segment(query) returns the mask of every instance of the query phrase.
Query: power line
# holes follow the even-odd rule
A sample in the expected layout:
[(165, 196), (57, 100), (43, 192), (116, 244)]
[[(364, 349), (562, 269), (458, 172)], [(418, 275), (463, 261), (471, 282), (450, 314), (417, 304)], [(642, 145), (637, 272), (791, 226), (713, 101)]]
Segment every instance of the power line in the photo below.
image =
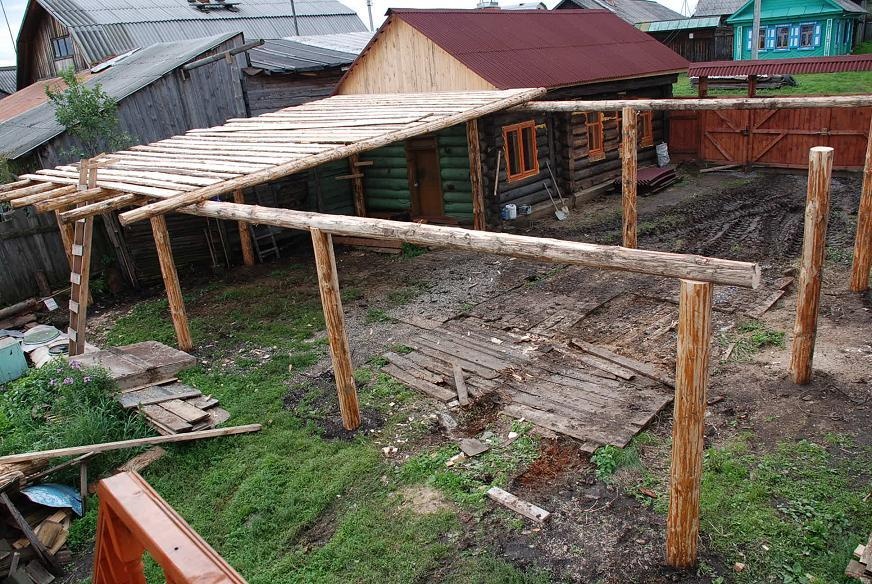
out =
[(2, 9), (3, 15), (6, 22), (10, 37), (13, 50), (17, 57), (17, 51), (16, 40), (12, 31), (11, 27), (5, 7), (3, 0), (0, 0), (0, 9)]

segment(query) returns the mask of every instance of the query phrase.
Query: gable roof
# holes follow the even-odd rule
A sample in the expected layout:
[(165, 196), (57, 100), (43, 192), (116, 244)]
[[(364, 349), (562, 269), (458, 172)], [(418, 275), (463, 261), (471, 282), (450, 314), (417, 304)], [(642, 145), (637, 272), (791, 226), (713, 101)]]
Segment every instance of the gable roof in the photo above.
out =
[(687, 68), (689, 62), (658, 41), (605, 10), (517, 11), (482, 10), (437, 10), (391, 9), (387, 20), (352, 67), (357, 67), (368, 50), (395, 19), (403, 20), (497, 89), (533, 87), (553, 88), (602, 82), (611, 80), (680, 72)]
[[(89, 87), (99, 84), (106, 93), (118, 102), (147, 86), (171, 71), (240, 34), (231, 32), (212, 37), (167, 43), (158, 43), (119, 59), (111, 66), (94, 75), (89, 74), (84, 84)], [(64, 132), (65, 128), (56, 121), (54, 107), (47, 99), (45, 92), (46, 86), (60, 83), (58, 79), (40, 81), (0, 101), (0, 111), (4, 115), (0, 124), (0, 153), (10, 159), (18, 158)]]
[(93, 65), (108, 57), (117, 55), (132, 49), (145, 47), (157, 43), (207, 37), (228, 32), (243, 33), (246, 40), (275, 39), (298, 34), (306, 35), (362, 31), (367, 30), (356, 12), (336, 0), (295, 0), (296, 22), (292, 15), (289, 0), (234, 0), (232, 12), (229, 8), (199, 10), (200, 2), (183, 0), (30, 0), (18, 39), (19, 55), (30, 38), (27, 29), (28, 19), (36, 16), (31, 7), (38, 5), (69, 28), (86, 61)]
[(565, 9), (570, 8), (608, 10), (614, 13), (622, 19), (632, 24), (637, 24), (645, 22), (680, 19), (685, 17), (681, 14), (674, 11), (654, 0), (563, 0), (554, 9)]
[(322, 35), (331, 38), (322, 39), (319, 35), (291, 37), (284, 39), (266, 40), (263, 45), (248, 51), (251, 66), (271, 73), (299, 73), (325, 70), (350, 65), (372, 37), (371, 32)]
[[(845, 13), (856, 14), (866, 13), (863, 9), (849, 0), (806, 0), (802, 2), (795, 2), (787, 4), (767, 5), (764, 1), (761, 8), (761, 19), (765, 20), (774, 19), (799, 17), (829, 14), (841, 14)], [(728, 23), (753, 20), (753, 10), (754, 0), (747, 0), (734, 14), (727, 19)]]
[(677, 20), (658, 21), (642, 23), (637, 24), (637, 28), (645, 32), (651, 33), (693, 29), (712, 28), (718, 27), (720, 23), (720, 18), (716, 16), (712, 17), (696, 17)]
[(745, 0), (699, 0), (692, 17), (713, 16), (727, 16), (736, 12), (745, 2)]

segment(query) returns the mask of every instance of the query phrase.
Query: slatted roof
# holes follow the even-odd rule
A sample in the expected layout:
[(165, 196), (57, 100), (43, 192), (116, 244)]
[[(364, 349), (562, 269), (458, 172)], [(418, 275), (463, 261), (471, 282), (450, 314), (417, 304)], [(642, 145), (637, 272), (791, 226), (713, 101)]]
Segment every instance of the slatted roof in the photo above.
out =
[(98, 159), (97, 187), (86, 195), (73, 192), (69, 187), (79, 183), (79, 171), (76, 165), (66, 165), (21, 176), (16, 189), (0, 187), (0, 202), (10, 199), (14, 207), (38, 203), (56, 209), (58, 203), (87, 205), (70, 212), (67, 219), (146, 202), (147, 206), (120, 215), (124, 223), (146, 218), (149, 212), (165, 213), (221, 194), (267, 182), (378, 147), (436, 131), (523, 103), (544, 95), (546, 89), (513, 89), (500, 91), (375, 95), (339, 95), (252, 118), (231, 119), (223, 126), (195, 130), (151, 144), (133, 147)]

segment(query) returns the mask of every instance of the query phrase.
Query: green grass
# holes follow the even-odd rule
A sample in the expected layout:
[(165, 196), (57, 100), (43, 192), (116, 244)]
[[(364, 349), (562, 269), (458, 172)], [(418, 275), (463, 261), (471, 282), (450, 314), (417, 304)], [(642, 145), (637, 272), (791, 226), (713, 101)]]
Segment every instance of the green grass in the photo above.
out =
[[(786, 86), (779, 89), (761, 89), (757, 90), (758, 95), (771, 97), (793, 95), (820, 95), (863, 94), (868, 93), (872, 83), (872, 72), (846, 72), (842, 73), (829, 73), (793, 75), (798, 86)], [(698, 93), (697, 88), (690, 83), (689, 77), (685, 74), (681, 74), (673, 87), (673, 94), (677, 97), (696, 97)], [(709, 96), (740, 96), (747, 95), (747, 89), (710, 89)]]
[(737, 561), (747, 564), (746, 570), (734, 577), (740, 582), (852, 582), (844, 576), (845, 566), (855, 546), (866, 539), (872, 527), (872, 508), (862, 500), (872, 487), (867, 463), (872, 457), (872, 447), (839, 448), (822, 446), (809, 441), (783, 443), (769, 454), (750, 453), (746, 442), (740, 439), (720, 448), (709, 449), (705, 455), (701, 495), (701, 528), (704, 536), (729, 565)]
[(721, 342), (727, 345), (735, 343), (730, 359), (737, 361), (748, 361), (760, 350), (771, 347), (781, 348), (785, 347), (785, 332), (772, 330), (763, 323), (757, 320), (749, 320), (739, 326), (733, 334), (722, 337)]

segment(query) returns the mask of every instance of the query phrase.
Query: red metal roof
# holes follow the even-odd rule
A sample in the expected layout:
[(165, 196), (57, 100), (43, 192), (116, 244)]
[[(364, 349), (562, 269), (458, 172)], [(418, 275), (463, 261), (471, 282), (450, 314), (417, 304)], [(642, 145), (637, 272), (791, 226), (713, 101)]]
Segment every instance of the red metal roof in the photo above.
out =
[(401, 19), (419, 31), (483, 78), (500, 89), (535, 87), (551, 88), (678, 72), (688, 67), (688, 61), (648, 35), (606, 10), (514, 11), (486, 10), (432, 10), (394, 9), (388, 12), (392, 17)]
[(865, 71), (872, 71), (872, 54), (859, 55), (778, 59), (735, 61), (721, 61), (692, 63), (687, 73), (692, 77), (705, 76), (711, 77), (722, 76), (767, 75), (802, 74), (807, 73), (827, 73)]

